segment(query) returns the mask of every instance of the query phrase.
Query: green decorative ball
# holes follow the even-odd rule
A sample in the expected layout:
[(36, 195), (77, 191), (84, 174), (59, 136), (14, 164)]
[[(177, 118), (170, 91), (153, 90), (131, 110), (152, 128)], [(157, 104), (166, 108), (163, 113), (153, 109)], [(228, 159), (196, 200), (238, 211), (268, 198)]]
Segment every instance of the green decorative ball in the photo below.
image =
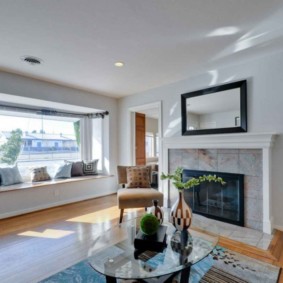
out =
[(159, 225), (160, 225), (158, 220), (157, 217), (151, 214), (145, 214), (141, 219), (140, 223), (140, 227), (143, 233), (147, 235), (152, 235), (156, 233), (158, 229)]

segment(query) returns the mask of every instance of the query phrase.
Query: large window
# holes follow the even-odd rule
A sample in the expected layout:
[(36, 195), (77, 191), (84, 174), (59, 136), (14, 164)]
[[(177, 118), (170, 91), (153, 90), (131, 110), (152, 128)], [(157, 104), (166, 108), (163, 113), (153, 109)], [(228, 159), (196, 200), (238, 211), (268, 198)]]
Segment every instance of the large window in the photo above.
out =
[(154, 145), (154, 137), (153, 133), (151, 133), (147, 132), (146, 135), (146, 157), (153, 157), (155, 156)]
[(159, 157), (159, 135), (157, 132), (155, 135), (155, 156), (158, 157)]
[(146, 152), (146, 158), (157, 157), (159, 156), (159, 140), (158, 133), (155, 134), (151, 132), (146, 132), (146, 137), (145, 135), (146, 141), (145, 140)]
[[(73, 161), (83, 159), (81, 152), (81, 146), (88, 146), (87, 142), (81, 143), (81, 128), (82, 124), (80, 118), (51, 116), (39, 115), (27, 113), (21, 113), (14, 111), (6, 111), (0, 110), (0, 166), (3, 167), (12, 165), (16, 163), (24, 180), (26, 181), (30, 180), (30, 169), (34, 167), (47, 166), (49, 174), (53, 177), (58, 167), (66, 160)], [(102, 119), (90, 119), (92, 123), (88, 123), (93, 127), (92, 134), (93, 134), (92, 143), (88, 144), (95, 150), (90, 149), (89, 152), (93, 151), (91, 157), (99, 159), (98, 168), (102, 170)], [(88, 133), (88, 128), (83, 131)]]

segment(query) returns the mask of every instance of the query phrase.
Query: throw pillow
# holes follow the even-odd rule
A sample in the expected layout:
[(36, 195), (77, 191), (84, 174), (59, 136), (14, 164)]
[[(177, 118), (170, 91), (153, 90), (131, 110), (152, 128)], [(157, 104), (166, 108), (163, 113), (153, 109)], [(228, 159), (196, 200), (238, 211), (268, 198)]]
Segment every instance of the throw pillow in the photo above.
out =
[(84, 161), (83, 164), (83, 171), (84, 175), (94, 175), (98, 174), (97, 168), (97, 164), (99, 160), (97, 159), (95, 159), (95, 160), (87, 162)]
[(44, 167), (32, 168), (31, 171), (31, 181), (33, 182), (46, 181), (51, 179), (51, 178), (47, 171), (47, 167), (46, 166)]
[(15, 184), (19, 183), (23, 183), (22, 178), (18, 169), (17, 165), (13, 167), (1, 168), (0, 167), (0, 171), (1, 185), (6, 186)]
[(127, 173), (127, 188), (151, 188), (149, 176), (149, 168), (147, 167), (129, 167), (126, 169)]
[(83, 176), (84, 175), (83, 168), (83, 161), (78, 161), (74, 162), (65, 160), (66, 163), (69, 164), (71, 163), (72, 164), (71, 173), (71, 177), (79, 176)]
[(70, 178), (71, 176), (72, 163), (68, 164), (66, 164), (62, 165), (58, 168), (56, 173), (54, 179), (66, 178)]

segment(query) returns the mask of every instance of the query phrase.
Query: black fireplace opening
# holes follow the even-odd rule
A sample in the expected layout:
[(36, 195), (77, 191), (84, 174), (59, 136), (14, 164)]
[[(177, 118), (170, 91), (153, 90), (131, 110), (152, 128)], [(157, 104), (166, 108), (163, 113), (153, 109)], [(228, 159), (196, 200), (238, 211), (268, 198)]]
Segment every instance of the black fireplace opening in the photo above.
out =
[(226, 184), (222, 186), (220, 183), (210, 182), (204, 182), (190, 189), (186, 189), (184, 192), (185, 201), (189, 204), (192, 209), (193, 213), (199, 214), (214, 219), (244, 227), (244, 175), (240, 174), (217, 172), (193, 170), (183, 169), (182, 180), (185, 182), (191, 178), (206, 175), (215, 175), (222, 178)]

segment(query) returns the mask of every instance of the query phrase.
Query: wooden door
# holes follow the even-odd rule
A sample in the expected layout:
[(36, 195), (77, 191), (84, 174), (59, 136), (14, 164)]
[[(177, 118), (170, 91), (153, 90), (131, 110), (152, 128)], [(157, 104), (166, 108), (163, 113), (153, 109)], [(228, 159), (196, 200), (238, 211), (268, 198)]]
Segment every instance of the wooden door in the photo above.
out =
[(145, 114), (140, 113), (136, 113), (135, 118), (135, 125), (136, 129), (135, 130), (135, 145), (136, 153), (135, 151), (136, 157), (136, 165), (145, 165), (146, 163), (145, 144), (145, 127), (146, 129), (145, 120)]

